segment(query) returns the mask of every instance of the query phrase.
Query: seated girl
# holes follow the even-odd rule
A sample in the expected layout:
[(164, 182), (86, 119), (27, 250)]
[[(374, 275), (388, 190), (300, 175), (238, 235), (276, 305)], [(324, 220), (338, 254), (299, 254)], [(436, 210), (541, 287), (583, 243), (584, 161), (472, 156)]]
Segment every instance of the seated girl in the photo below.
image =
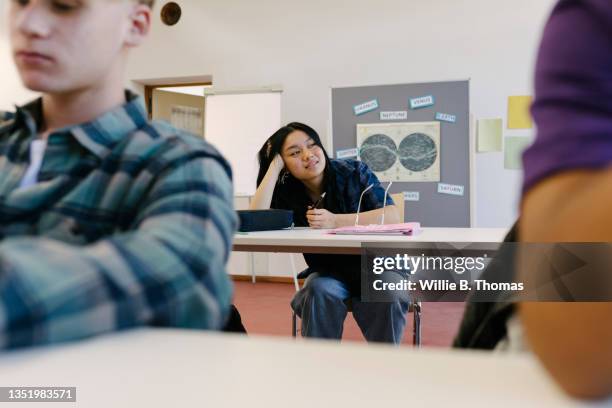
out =
[[(323, 229), (354, 225), (357, 219), (361, 225), (378, 224), (383, 220), (387, 223), (399, 223), (399, 215), (391, 197), (387, 197), (385, 206), (385, 192), (374, 173), (362, 162), (355, 160), (341, 160), (329, 158), (316, 131), (307, 125), (293, 122), (280, 129), (269, 138), (259, 152), (260, 167), (257, 181), (258, 187), (251, 204), (251, 209), (287, 209), (293, 211), (295, 225)], [(408, 303), (403, 301), (384, 303), (360, 302), (361, 265), (359, 255), (303, 254), (310, 271), (304, 288), (298, 292), (292, 301), (291, 306), (302, 320), (302, 336), (336, 339), (342, 338), (343, 325), (348, 311), (347, 301), (350, 300), (353, 315), (367, 341), (400, 343), (406, 323), (405, 315), (408, 309)], [(362, 196), (358, 219), (357, 215), (361, 193), (368, 189)]]

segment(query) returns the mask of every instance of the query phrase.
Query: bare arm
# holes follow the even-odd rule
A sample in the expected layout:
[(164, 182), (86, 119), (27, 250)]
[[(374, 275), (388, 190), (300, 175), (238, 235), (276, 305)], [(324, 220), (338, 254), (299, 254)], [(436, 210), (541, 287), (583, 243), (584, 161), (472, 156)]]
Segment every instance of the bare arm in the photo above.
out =
[(271, 163), (263, 179), (251, 200), (249, 208), (253, 210), (258, 209), (270, 209), (274, 191), (279, 175), (284, 167), (284, 163), (281, 157), (278, 154)]
[[(612, 314), (612, 303), (525, 303), (520, 305), (520, 314), (530, 345), (552, 375), (565, 390), (572, 395), (585, 398), (600, 398), (612, 394), (612, 325), (608, 323)], [(563, 173), (548, 179), (533, 187), (523, 201), (520, 229), (522, 242), (612, 242), (612, 214), (610, 210), (612, 199), (612, 169), (595, 171), (580, 170)], [(524, 269), (519, 262), (519, 272)]]
[[(543, 33), (535, 74), (535, 102), (532, 110), (538, 129), (536, 145), (524, 154), (526, 179), (538, 183), (531, 186), (523, 198), (521, 220), (519, 227), (521, 242), (612, 242), (612, 171), (609, 166), (612, 161), (612, 104), (609, 72), (612, 67), (612, 53), (608, 52), (611, 38), (607, 19), (603, 24), (600, 19), (603, 10), (610, 11), (607, 2), (569, 2), (558, 2)], [(525, 303), (518, 306), (528, 340), (534, 351), (558, 383), (571, 395), (586, 398), (600, 398), (612, 394), (612, 326), (609, 322), (612, 311), (612, 303)], [(529, 265), (519, 258), (518, 273), (522, 274)], [(531, 264), (531, 275), (542, 273)]]
[[(310, 210), (306, 213), (309, 224), (312, 228), (335, 228), (354, 225), (357, 217), (357, 213), (347, 214), (334, 214), (322, 208), (317, 210)], [(383, 211), (385, 215), (384, 224), (393, 224), (398, 223), (400, 219), (396, 205), (387, 205), (384, 209), (382, 208), (359, 213), (359, 225), (379, 224), (381, 222)]]
[[(359, 225), (379, 224), (381, 222), (383, 211), (385, 215), (384, 224), (392, 224), (399, 223), (399, 216), (397, 208), (395, 205), (389, 205), (384, 208), (362, 212), (359, 213)], [(341, 214), (337, 216), (337, 227), (354, 225), (357, 214)]]

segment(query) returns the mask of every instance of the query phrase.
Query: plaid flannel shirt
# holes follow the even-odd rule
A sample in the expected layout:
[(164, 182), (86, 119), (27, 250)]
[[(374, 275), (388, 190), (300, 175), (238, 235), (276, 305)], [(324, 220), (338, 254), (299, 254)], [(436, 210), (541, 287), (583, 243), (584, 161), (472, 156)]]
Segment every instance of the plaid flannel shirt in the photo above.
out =
[(230, 167), (217, 151), (201, 139), (177, 130), (165, 123), (149, 122), (141, 99), (127, 92), (126, 103), (90, 122), (54, 132), (49, 137), (37, 185), (17, 188), (28, 166), (30, 142), (38, 136), (42, 118), (40, 99), (18, 109), (14, 115), (0, 115), (0, 347), (7, 348), (72, 340), (106, 332), (144, 325), (215, 329), (223, 325), (231, 296), (231, 285), (225, 269), (237, 220), (234, 210)]
[(331, 159), (331, 164), (335, 171), (337, 188), (346, 206), (345, 213), (356, 213), (359, 205), (359, 200), (362, 192), (372, 185), (372, 187), (363, 195), (360, 212), (375, 210), (381, 208), (387, 205), (394, 205), (394, 201), (389, 193), (385, 199), (385, 189), (381, 184), (374, 172), (364, 162), (352, 159)]

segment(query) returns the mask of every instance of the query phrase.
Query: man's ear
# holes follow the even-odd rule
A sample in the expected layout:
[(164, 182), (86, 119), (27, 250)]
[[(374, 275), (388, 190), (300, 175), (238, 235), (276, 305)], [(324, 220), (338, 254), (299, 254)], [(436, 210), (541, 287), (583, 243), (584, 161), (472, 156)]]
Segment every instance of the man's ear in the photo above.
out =
[(130, 47), (139, 46), (147, 36), (150, 30), (151, 24), (151, 19), (152, 11), (147, 5), (141, 4), (135, 4), (132, 8), (129, 18), (129, 30), (126, 39), (125, 44)]

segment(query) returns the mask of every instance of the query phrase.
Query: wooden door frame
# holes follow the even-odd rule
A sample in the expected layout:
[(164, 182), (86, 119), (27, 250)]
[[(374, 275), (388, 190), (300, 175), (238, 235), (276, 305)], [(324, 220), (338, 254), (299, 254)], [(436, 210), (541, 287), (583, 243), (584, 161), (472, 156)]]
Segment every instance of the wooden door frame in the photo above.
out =
[(153, 91), (158, 88), (173, 87), (178, 87), (201, 86), (211, 86), (212, 82), (207, 82), (181, 83), (160, 84), (152, 85), (144, 85), (144, 92), (145, 104), (147, 112), (148, 118), (150, 121), (152, 118), (152, 99)]

